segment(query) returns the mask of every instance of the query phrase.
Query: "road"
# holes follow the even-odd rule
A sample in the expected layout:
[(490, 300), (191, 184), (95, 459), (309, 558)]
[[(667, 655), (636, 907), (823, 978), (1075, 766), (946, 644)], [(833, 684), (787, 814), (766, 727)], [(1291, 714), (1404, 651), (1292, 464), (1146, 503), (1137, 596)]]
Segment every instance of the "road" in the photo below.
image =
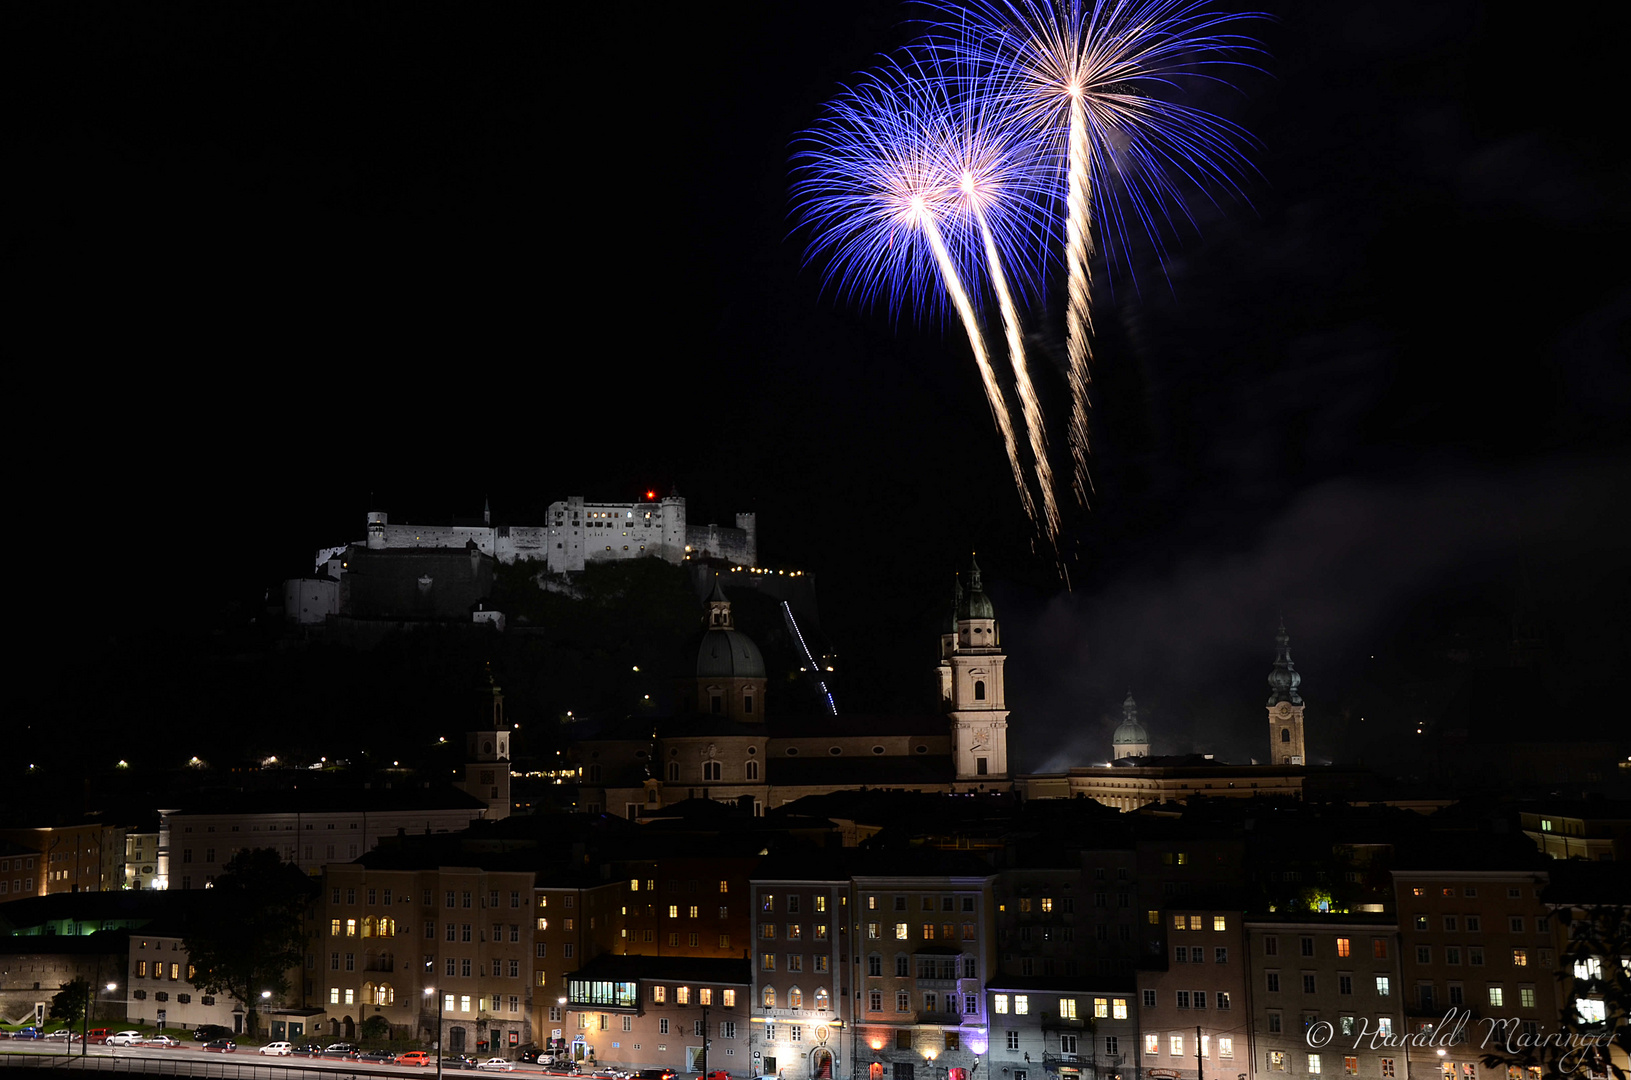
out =
[[(258, 1077), (264, 1080), (297, 1080), (299, 1076), (351, 1077), (366, 1073), (423, 1077), (434, 1073), (435, 1063), (423, 1068), (329, 1058), (295, 1056), (283, 1057), (261, 1056), (254, 1047), (227, 1053), (205, 1052), (196, 1044), (172, 1048), (92, 1045), (82, 1059), (80, 1043), (73, 1044), (71, 1058), (61, 1043), (39, 1040), (0, 1040), (0, 1066), (87, 1067), (102, 1070), (161, 1073), (168, 1075)], [(585, 1080), (592, 1078), (551, 1071), (535, 1066), (517, 1064), (513, 1073), (496, 1073), (492, 1075), (571, 1078)]]

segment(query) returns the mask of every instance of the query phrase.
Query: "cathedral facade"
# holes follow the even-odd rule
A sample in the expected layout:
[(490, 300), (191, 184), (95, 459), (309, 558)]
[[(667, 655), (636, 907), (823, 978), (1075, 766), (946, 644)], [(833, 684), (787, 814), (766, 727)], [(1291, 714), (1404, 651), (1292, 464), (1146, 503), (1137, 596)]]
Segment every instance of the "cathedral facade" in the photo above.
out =
[(639, 820), (681, 801), (698, 798), (750, 806), (756, 814), (809, 795), (865, 788), (935, 792), (1008, 790), (1010, 786), (1003, 654), (999, 627), (976, 565), (971, 563), (968, 590), (962, 590), (941, 647), (941, 714), (778, 717), (768, 700), (765, 664), (755, 643), (736, 627), (730, 601), (717, 580), (705, 604), (702, 629), (684, 647), (685, 668), (676, 685), (677, 714), (658, 720), (635, 718), (609, 725), (596, 735), (579, 739), (573, 751), (580, 774), (580, 808)]

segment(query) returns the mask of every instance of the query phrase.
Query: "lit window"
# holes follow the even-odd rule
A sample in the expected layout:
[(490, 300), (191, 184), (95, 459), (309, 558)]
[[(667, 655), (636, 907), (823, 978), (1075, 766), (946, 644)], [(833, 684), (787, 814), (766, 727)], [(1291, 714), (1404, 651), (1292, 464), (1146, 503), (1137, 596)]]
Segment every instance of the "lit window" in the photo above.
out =
[(996, 994), (993, 999), (994, 1005), (994, 1009), (997, 1014), (1009, 1014), (1009, 996), (1006, 994)]
[(1014, 1012), (1018, 1015), (1024, 1015), (1028, 1014), (1028, 995), (1014, 995)]

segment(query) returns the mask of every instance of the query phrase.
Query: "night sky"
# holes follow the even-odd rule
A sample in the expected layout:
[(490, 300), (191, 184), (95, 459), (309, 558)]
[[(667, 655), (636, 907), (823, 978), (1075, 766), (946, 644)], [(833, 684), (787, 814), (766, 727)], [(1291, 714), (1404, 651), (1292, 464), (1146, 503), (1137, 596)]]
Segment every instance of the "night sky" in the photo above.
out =
[[(770, 0), (757, 4), (485, 5), (12, 5), (4, 18), (12, 543), (23, 618), (41, 627), (21, 708), (77, 679), (74, 633), (98, 641), (235, 624), (322, 545), (358, 539), (371, 502), (403, 521), (479, 515), (527, 524), (568, 494), (611, 499), (677, 486), (697, 523), (758, 511), (763, 562), (816, 575), (824, 630), (845, 660), (850, 709), (918, 709), (957, 563), (978, 549), (1009, 648), (1015, 755), (1022, 770), (1101, 759), (1129, 687), (1143, 706), (1160, 753), (1201, 749), (1242, 761), (1258, 750), (1276, 620), (1283, 613), (1305, 681), (1313, 757), (1409, 759), (1396, 740), (1480, 667), (1503, 660), (1514, 618), (1545, 642), (1544, 676), (1563, 717), (1622, 716), (1627, 646), (1627, 183), (1618, 80), (1625, 26), (1556, 22), (1531, 5), (1420, 2), (1271, 4), (1263, 73), (1205, 100), (1261, 140), (1249, 201), (1206, 206), (1164, 266), (1151, 254), (1096, 299), (1095, 505), (1069, 519), (1069, 591), (1032, 544), (960, 332), (838, 305), (789, 232), (787, 151), (842, 81), (913, 37), (913, 8), (870, 0)], [(1036, 328), (1049, 411), (1062, 412), (1062, 314), (1052, 306)]]

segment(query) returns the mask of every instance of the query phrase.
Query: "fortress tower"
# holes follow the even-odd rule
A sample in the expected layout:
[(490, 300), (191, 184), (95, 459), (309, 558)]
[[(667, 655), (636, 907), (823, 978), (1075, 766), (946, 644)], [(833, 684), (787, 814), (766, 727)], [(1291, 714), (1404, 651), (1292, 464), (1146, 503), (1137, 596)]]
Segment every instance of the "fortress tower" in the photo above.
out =
[(971, 555), (968, 589), (959, 594), (955, 620), (956, 634), (949, 660), (952, 738), (956, 779), (961, 782), (1007, 777), (1007, 711), (1005, 703), (1004, 678), (1005, 654), (1001, 651), (999, 630), (991, 602), (984, 592), (981, 571)]
[(1289, 653), (1289, 637), (1282, 621), (1276, 636), (1277, 647), (1276, 658), (1268, 678), (1271, 691), (1267, 704), (1270, 733), (1269, 764), (1305, 765), (1306, 761), (1304, 734), (1304, 704), (1299, 691), (1301, 676), (1295, 669)]

